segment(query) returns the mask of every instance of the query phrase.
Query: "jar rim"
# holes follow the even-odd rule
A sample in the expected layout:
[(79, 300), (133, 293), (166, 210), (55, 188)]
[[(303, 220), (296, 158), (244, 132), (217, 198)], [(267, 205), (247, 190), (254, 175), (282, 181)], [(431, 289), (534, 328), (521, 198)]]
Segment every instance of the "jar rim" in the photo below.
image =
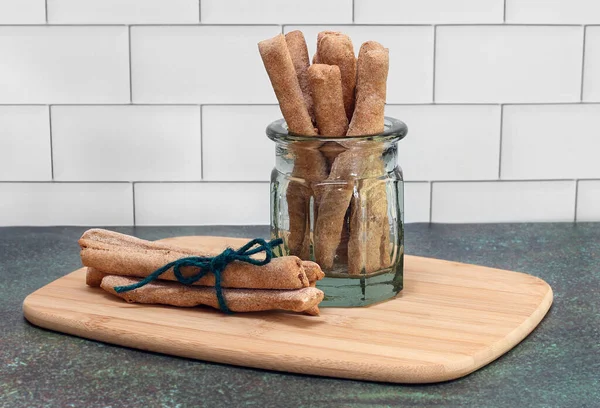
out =
[(350, 140), (359, 141), (397, 142), (405, 137), (408, 132), (408, 129), (405, 123), (397, 119), (385, 116), (384, 121), (384, 132), (375, 135), (353, 136), (332, 137), (320, 136), (305, 136), (289, 133), (285, 119), (280, 119), (273, 122), (267, 126), (266, 131), (267, 136), (272, 140), (278, 142), (292, 141), (295, 142), (313, 142), (317, 141), (330, 142), (342, 142)]

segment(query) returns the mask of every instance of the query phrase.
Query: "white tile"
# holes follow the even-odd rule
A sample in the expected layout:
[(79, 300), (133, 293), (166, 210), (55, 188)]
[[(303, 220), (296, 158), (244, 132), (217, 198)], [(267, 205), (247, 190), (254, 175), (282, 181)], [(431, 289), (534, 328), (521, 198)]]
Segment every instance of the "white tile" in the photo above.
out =
[(517, 102), (564, 102), (579, 101), (580, 95), (583, 27), (562, 26), (497, 26), (441, 26), (437, 28), (435, 102), (461, 102), (484, 103)]
[(200, 112), (197, 106), (126, 106), (52, 106), (52, 124), (54, 168), (55, 180), (80, 181), (161, 181), (201, 180)]
[(410, 0), (355, 0), (355, 22), (359, 23), (386, 24), (453, 23), (503, 23), (503, 10), (504, 4), (503, 0), (422, 0), (418, 1)]
[(500, 135), (500, 107), (496, 105), (417, 105), (391, 106), (387, 105), (385, 114), (404, 121), (408, 127), (408, 134), (398, 145), (399, 164), (403, 168), (405, 180), (475, 180), (494, 179), (498, 178)]
[(584, 101), (600, 102), (600, 27), (591, 27), (586, 27), (585, 53), (584, 68), (583, 97)]
[(203, 160), (204, 180), (221, 181), (269, 181), (271, 172), (275, 163), (275, 143), (266, 137), (265, 129), (269, 123), (282, 117), (278, 106), (203, 106), (202, 113)]
[(578, 187), (577, 210), (577, 222), (590, 222), (594, 221), (596, 222), (600, 221), (600, 180), (580, 180)]
[(39, 226), (56, 225), (77, 225), (96, 226), (133, 225), (133, 201), (131, 184), (125, 183), (14, 183), (0, 183), (0, 226), (21, 225)]
[(430, 208), (430, 184), (426, 182), (408, 182), (404, 184), (404, 222), (407, 223), (429, 222)]
[(48, 107), (42, 106), (0, 106), (0, 181), (38, 181), (51, 180), (51, 157)]
[(251, 23), (258, 24), (273, 23), (278, 24), (301, 23), (352, 23), (352, 0), (330, 0), (326, 1), (318, 0), (262, 0), (258, 2), (243, 0), (201, 0), (201, 15), (202, 23), (223, 23), (228, 24)]
[(308, 44), (309, 52), (312, 57), (316, 49), (316, 43), (317, 33), (324, 30), (342, 31), (351, 37), (357, 54), (362, 43), (369, 40), (374, 40), (379, 42), (390, 50), (390, 67), (387, 84), (387, 103), (423, 103), (432, 101), (433, 75), (433, 27), (406, 26), (286, 26), (284, 31), (289, 32), (297, 29), (303, 31)]
[(0, 0), (0, 24), (45, 24), (45, 0)]
[(136, 219), (136, 225), (262, 225), (269, 224), (270, 212), (269, 183), (140, 183), (135, 185)]
[(199, 0), (47, 0), (48, 8), (48, 22), (53, 23), (72, 23), (76, 24), (93, 23), (120, 23), (124, 24), (141, 23), (199, 23)]
[(191, 26), (181, 27), (169, 26), (167, 27), (132, 27), (131, 32), (133, 91), (133, 102), (164, 103), (275, 103), (276, 99), (258, 51), (257, 42), (272, 37), (281, 32), (281, 28), (276, 26)]
[(513, 222), (572, 222), (574, 218), (575, 192), (575, 181), (541, 181), (513, 182), (492, 181), (488, 182), (434, 182), (432, 188), (432, 223), (490, 223)]
[(0, 28), (0, 54), (3, 62), (0, 66), (0, 103), (16, 104), (37, 103), (82, 103), (129, 102), (128, 38), (127, 27), (38, 26), (34, 27), (4, 26)]
[(506, 0), (506, 22), (511, 23), (573, 24), (596, 23), (600, 22), (600, 3), (596, 0)]
[(506, 179), (554, 179), (577, 178), (600, 178), (600, 161), (597, 156), (600, 151), (600, 105), (581, 105), (523, 105), (505, 106), (503, 116), (502, 171), (501, 178)]

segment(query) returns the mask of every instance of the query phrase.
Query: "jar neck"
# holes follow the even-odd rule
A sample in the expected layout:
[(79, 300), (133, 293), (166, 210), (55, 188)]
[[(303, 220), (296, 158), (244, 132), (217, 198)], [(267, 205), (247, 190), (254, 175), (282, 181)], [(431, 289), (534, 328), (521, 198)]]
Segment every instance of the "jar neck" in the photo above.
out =
[(306, 179), (326, 179), (332, 170), (336, 168), (336, 173), (342, 174), (341, 178), (364, 178), (379, 177), (394, 170), (397, 165), (397, 141), (362, 140), (358, 141), (346, 140), (342, 141), (330, 141), (320, 139), (313, 141), (304, 141), (278, 140), (276, 144), (276, 170), (281, 173)]

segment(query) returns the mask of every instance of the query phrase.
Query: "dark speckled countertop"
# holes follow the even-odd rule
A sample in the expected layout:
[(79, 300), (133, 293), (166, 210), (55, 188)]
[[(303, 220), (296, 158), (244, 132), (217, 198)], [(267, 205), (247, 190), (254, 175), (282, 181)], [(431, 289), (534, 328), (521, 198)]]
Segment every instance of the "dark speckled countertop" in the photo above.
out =
[[(600, 407), (600, 224), (577, 224), (415, 225), (406, 227), (406, 248), (408, 253), (527, 272), (546, 280), (554, 290), (554, 305), (539, 327), (518, 346), (495, 362), (462, 379), (442, 384), (410, 386), (333, 379), (271, 372), (183, 359), (114, 346), (40, 329), (27, 323), (22, 316), (21, 303), (28, 294), (80, 266), (76, 240), (86, 228), (70, 227), (36, 228), (0, 228), (0, 407), (217, 407), (221, 406), (292, 407), (460, 406), (479, 407)], [(148, 239), (185, 235), (267, 236), (267, 227), (128, 227), (114, 230)]]

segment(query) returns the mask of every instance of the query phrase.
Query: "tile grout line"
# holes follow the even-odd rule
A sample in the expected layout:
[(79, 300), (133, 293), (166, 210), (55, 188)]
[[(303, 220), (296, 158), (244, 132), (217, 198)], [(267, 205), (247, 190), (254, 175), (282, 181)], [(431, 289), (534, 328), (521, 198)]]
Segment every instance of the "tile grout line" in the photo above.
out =
[(135, 190), (135, 182), (133, 182), (131, 183), (132, 187), (132, 199), (133, 215), (133, 219), (132, 219), (134, 228), (136, 225), (136, 209)]
[(202, 23), (202, 12), (201, 10), (202, 0), (198, 0), (199, 11), (198, 12), (198, 22), (201, 23)]
[(354, 25), (355, 21), (355, 0), (352, 0), (352, 22)]
[(429, 196), (430, 194), (429, 201), (430, 206), (429, 211), (429, 224), (433, 223), (432, 222), (433, 202), (433, 186), (434, 182), (430, 180), (429, 185)]
[(507, 0), (504, 0), (503, 7), (503, 23), (506, 23), (506, 14), (507, 4)]
[(130, 100), (130, 104), (133, 104), (133, 96), (132, 89), (133, 91), (132, 78), (132, 51), (131, 42), (132, 44), (131, 37), (131, 26), (132, 25), (128, 26), (128, 44), (129, 72), (129, 80)]
[(133, 183), (140, 184), (270, 184), (269, 180), (173, 180), (169, 181), (159, 180), (130, 181), (118, 180), (47, 180), (43, 181), (29, 180), (1, 180), (0, 184), (129, 184)]
[[(129, 184), (133, 183), (140, 184), (269, 184), (270, 180), (171, 180), (167, 181), (163, 180), (140, 180), (136, 181), (118, 180), (56, 180), (52, 181), (48, 180), (44, 181), (28, 180), (1, 180), (0, 184), (94, 184)], [(413, 180), (405, 181), (406, 184), (426, 183), (519, 183), (535, 182), (539, 183), (558, 182), (566, 182), (573, 181), (573, 178), (558, 179), (555, 178), (551, 179), (507, 179), (503, 180), (493, 179), (469, 180), (436, 180), (432, 181), (424, 180)], [(589, 181), (600, 182), (600, 178), (582, 178), (577, 181)]]
[(51, 105), (48, 105), (48, 109), (49, 129), (50, 149), (50, 154), (51, 174), (51, 180), (54, 181), (54, 174), (53, 153), (53, 147), (52, 126), (52, 120), (51, 109)]
[(432, 103), (436, 104), (435, 103), (435, 99), (436, 77), (436, 65), (437, 43), (437, 25), (433, 25), (433, 65), (432, 86)]
[(204, 181), (204, 158), (203, 137), (203, 107), (201, 104), (199, 107), (200, 115), (199, 114), (200, 125), (200, 179)]
[(45, 19), (47, 25), (48, 22), (48, 0), (45, 0)]
[[(394, 102), (386, 103), (386, 106), (413, 106), (417, 107), (430, 106), (497, 106), (501, 104), (505, 106), (533, 106), (586, 105), (596, 105), (600, 106), (600, 101), (567, 101), (563, 102), (483, 102), (479, 103), (469, 102)], [(113, 103), (52, 103), (52, 106), (63, 106), (70, 107), (89, 106), (93, 107), (98, 106), (102, 107), (107, 106), (128, 106), (133, 105), (138, 106), (173, 107), (204, 106), (235, 106), (244, 107), (267, 106), (278, 106), (277, 102), (269, 103), (192, 103), (183, 102), (147, 103), (140, 102), (136, 103), (127, 102)], [(47, 104), (41, 103), (0, 103), (0, 106), (48, 106)]]
[(577, 217), (578, 197), (579, 179), (576, 179), (575, 182), (575, 193), (574, 212), (574, 217), (573, 222), (576, 223), (577, 221)]
[(499, 150), (499, 157), (498, 176), (498, 180), (501, 180), (502, 160), (503, 135), (503, 130), (504, 130), (503, 126), (504, 106), (502, 103), (500, 106), (500, 119)]
[[(282, 24), (270, 23), (181, 23), (154, 23), (136, 23), (132, 24), (118, 23), (77, 23), (37, 24), (27, 24), (14, 23), (10, 24), (2, 24), (3, 27), (39, 27), (49, 25), (54, 27), (58, 27), (62, 26), (67, 27), (120, 27), (130, 25), (136, 27), (268, 27), (279, 26)], [(533, 27), (582, 27), (582, 24), (538, 23), (440, 23), (435, 26), (452, 27), (483, 27), (498, 26)], [(346, 23), (335, 23), (331, 24), (317, 23), (284, 23), (284, 25), (314, 27), (326, 25), (332, 27), (342, 27), (346, 26), (369, 27), (375, 28), (382, 27), (431, 27), (433, 24), (421, 23), (393, 24), (356, 23), (358, 24)], [(600, 24), (587, 24), (587, 26), (600, 26)]]
[(581, 77), (580, 99), (581, 102), (583, 102), (584, 83), (585, 65), (586, 44), (587, 30), (587, 26), (583, 26), (583, 45), (582, 56)]

